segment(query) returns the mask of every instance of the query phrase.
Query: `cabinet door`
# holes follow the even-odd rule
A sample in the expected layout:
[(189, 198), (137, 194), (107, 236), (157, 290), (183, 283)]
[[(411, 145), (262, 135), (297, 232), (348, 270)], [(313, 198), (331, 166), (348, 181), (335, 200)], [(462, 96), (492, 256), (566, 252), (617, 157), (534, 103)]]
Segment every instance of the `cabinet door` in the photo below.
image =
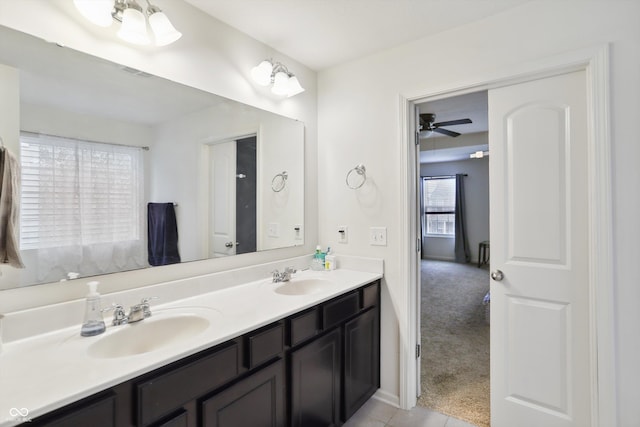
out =
[(338, 328), (291, 353), (291, 427), (323, 427), (340, 425), (339, 419), (341, 368), (341, 332)]
[(261, 427), (283, 427), (285, 423), (284, 411), (285, 383), (284, 363), (281, 359), (277, 361), (206, 400), (202, 404), (202, 425), (206, 427), (238, 427), (242, 426)]
[(368, 400), (379, 387), (380, 377), (379, 360), (380, 356), (379, 343), (379, 314), (376, 307), (365, 312), (356, 318), (346, 323), (344, 327), (344, 395), (343, 420), (347, 420)]

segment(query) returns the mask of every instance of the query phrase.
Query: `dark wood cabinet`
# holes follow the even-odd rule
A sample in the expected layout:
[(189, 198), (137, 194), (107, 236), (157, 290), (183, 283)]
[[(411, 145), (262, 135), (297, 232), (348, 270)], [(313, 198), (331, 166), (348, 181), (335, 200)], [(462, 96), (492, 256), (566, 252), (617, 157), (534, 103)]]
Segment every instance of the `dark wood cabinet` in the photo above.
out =
[(339, 328), (333, 331), (292, 352), (290, 358), (291, 373), (290, 398), (292, 427), (323, 427), (340, 425), (341, 363), (341, 336)]
[(372, 308), (345, 324), (344, 329), (344, 347), (343, 410), (343, 420), (350, 418), (374, 393), (379, 387), (380, 383), (379, 318), (375, 309)]
[(283, 360), (279, 360), (203, 401), (202, 406), (202, 427), (236, 427), (241, 426), (264, 427), (285, 427), (285, 414), (284, 410), (285, 398), (285, 369)]
[(378, 389), (380, 380), (380, 280), (359, 288), (226, 342), (155, 370), (37, 418), (28, 425), (57, 427), (87, 425), (94, 427), (234, 427), (241, 426), (264, 427), (325, 427), (340, 426)]
[(38, 418), (24, 425), (37, 426), (66, 427), (74, 427), (88, 425), (98, 427), (117, 427), (116, 420), (116, 398), (113, 392), (109, 391), (107, 392), (98, 394), (72, 404), (62, 409)]

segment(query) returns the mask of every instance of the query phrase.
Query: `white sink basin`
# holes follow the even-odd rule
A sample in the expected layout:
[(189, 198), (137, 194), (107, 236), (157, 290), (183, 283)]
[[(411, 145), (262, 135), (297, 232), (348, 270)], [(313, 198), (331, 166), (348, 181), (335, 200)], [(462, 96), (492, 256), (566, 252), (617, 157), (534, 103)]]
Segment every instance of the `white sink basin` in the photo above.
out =
[(151, 317), (136, 323), (121, 325), (112, 328), (118, 328), (108, 335), (102, 337), (97, 341), (89, 346), (88, 353), (91, 357), (100, 358), (115, 358), (135, 355), (150, 352), (187, 339), (204, 332), (210, 325), (210, 321), (205, 317), (190, 313), (182, 313), (165, 316)]
[(286, 295), (307, 295), (319, 293), (334, 285), (332, 281), (324, 279), (314, 278), (310, 278), (306, 279), (294, 279), (279, 286), (274, 289), (275, 293)]

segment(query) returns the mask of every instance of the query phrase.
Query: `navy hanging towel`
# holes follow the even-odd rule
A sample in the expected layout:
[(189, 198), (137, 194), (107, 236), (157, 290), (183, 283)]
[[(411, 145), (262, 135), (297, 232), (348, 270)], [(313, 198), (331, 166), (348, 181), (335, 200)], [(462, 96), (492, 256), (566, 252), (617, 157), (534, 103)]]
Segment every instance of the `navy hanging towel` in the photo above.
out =
[(173, 203), (148, 203), (148, 260), (150, 265), (155, 266), (165, 265), (177, 263), (181, 261), (178, 249), (178, 231), (175, 211)]

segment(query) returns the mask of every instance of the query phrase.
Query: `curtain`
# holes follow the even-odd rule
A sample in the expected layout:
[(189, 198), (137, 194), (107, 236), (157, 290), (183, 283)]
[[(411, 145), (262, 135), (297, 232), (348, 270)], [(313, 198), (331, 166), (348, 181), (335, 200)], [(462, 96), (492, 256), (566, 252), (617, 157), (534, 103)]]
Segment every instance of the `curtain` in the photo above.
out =
[(454, 243), (455, 258), (456, 262), (462, 263), (466, 263), (470, 262), (470, 253), (466, 227), (466, 207), (464, 189), (464, 174), (456, 174), (456, 186), (455, 221), (455, 245)]
[(139, 147), (119, 146), (23, 132), (21, 136), (21, 161), (22, 177), (20, 235), (20, 244), (29, 277), (24, 278), (31, 283), (40, 283), (60, 280), (73, 272), (85, 276), (108, 273), (146, 266), (146, 240), (144, 232), (144, 173), (142, 151)]
[(420, 213), (421, 235), (421, 258), (426, 259), (427, 230), (425, 207), (425, 200), (424, 193), (425, 181), (424, 177), (421, 177), (420, 182), (420, 186), (419, 190), (420, 194)]

